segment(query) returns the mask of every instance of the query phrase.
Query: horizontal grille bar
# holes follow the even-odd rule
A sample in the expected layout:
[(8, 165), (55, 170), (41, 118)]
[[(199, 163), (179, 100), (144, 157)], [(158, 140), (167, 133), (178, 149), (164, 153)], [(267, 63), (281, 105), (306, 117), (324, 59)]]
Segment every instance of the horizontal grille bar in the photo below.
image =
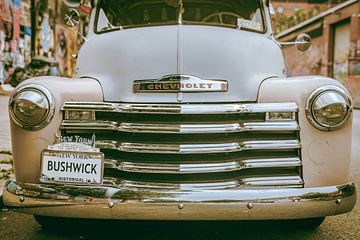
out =
[(92, 102), (66, 102), (61, 110), (83, 110), (105, 112), (130, 113), (133, 114), (226, 114), (249, 113), (285, 112), (298, 112), (298, 107), (296, 103), (267, 103), (245, 104), (240, 103), (220, 104), (156, 104), (118, 103)]
[(257, 141), (235, 142), (230, 143), (208, 144), (162, 144), (140, 143), (130, 143), (107, 140), (103, 140), (101, 141), (96, 141), (96, 147), (103, 149), (111, 149), (125, 152), (142, 153), (172, 154), (199, 154), (218, 153), (222, 153), (239, 152), (249, 150), (276, 150), (297, 149), (301, 148), (301, 143), (297, 140), (279, 140)]
[(247, 178), (242, 180), (242, 185), (255, 187), (272, 186), (292, 187), (299, 186), (297, 187), (303, 186), (303, 180), (298, 176), (281, 176), (279, 177), (265, 177)]
[(296, 121), (284, 121), (262, 122), (231, 123), (217, 124), (157, 124), (135, 123), (122, 123), (110, 121), (94, 121), (90, 122), (86, 121), (78, 121), (64, 120), (61, 126), (61, 129), (68, 130), (105, 130), (135, 133), (145, 133), (164, 134), (168, 133), (191, 134), (201, 134), (224, 133), (249, 132), (254, 131), (296, 131), (301, 129)]
[(105, 178), (103, 183), (107, 185), (114, 186), (119, 186), (123, 188), (132, 189), (149, 189), (161, 191), (162, 190), (171, 190), (175, 191), (182, 190), (210, 190), (233, 189), (237, 188), (258, 187), (303, 187), (304, 183), (300, 176), (280, 176), (276, 177), (267, 177), (245, 178), (236, 180), (228, 181), (217, 182), (201, 183), (165, 183), (149, 182), (139, 181), (123, 180), (115, 178)]
[(105, 164), (105, 168), (109, 168), (116, 169), (120, 171), (139, 173), (151, 173), (174, 174), (192, 174), (211, 173), (215, 173), (237, 171), (244, 169), (269, 168), (278, 168), (301, 167), (301, 160), (297, 157), (291, 157), (293, 158), (256, 159), (252, 159), (239, 161), (210, 163), (186, 164), (147, 163), (126, 162), (115, 160), (106, 160)]

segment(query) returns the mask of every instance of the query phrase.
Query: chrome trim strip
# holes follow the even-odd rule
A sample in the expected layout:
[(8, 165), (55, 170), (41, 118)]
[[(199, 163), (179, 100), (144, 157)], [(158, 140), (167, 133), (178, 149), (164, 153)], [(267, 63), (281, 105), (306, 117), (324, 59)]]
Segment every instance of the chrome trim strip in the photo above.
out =
[(241, 180), (241, 185), (247, 186), (250, 187), (275, 187), (273, 186), (282, 187), (303, 187), (304, 182), (300, 176), (277, 176), (275, 177), (260, 177), (246, 178)]
[(128, 189), (100, 186), (80, 186), (70, 185), (66, 186), (29, 184), (20, 184), (13, 181), (8, 181), (5, 186), (3, 199), (7, 207), (14, 208), (18, 211), (38, 215), (65, 217), (78, 217), (111, 219), (156, 220), (217, 220), (286, 219), (309, 218), (340, 214), (351, 211), (356, 204), (356, 186), (352, 183), (334, 186), (303, 188), (264, 188), (209, 190), (178, 191), (170, 190), (165, 191)]
[(261, 131), (297, 131), (301, 129), (296, 121), (259, 122), (235, 123), (213, 124), (157, 124), (135, 123), (122, 123), (111, 121), (95, 121), (91, 122), (85, 121), (64, 120), (61, 125), (61, 129), (66, 129), (70, 130), (74, 129), (79, 130), (107, 130), (123, 132), (138, 133), (154, 133), (158, 134), (167, 133), (194, 134), (230, 133), (240, 132)]
[(75, 110), (88, 111), (111, 112), (139, 114), (226, 114), (249, 113), (283, 112), (297, 112), (300, 110), (295, 102), (282, 103), (259, 103), (249, 104), (235, 103), (213, 104), (160, 104), (150, 103), (146, 104), (140, 103), (118, 103), (96, 102), (65, 102), (61, 110)]
[(121, 142), (109, 140), (97, 140), (95, 144), (97, 148), (118, 150), (123, 152), (144, 153), (172, 154), (199, 154), (218, 153), (222, 153), (239, 152), (249, 150), (272, 150), (293, 149), (297, 149), (301, 148), (301, 143), (297, 140), (275, 140), (253, 141), (235, 142), (229, 143), (207, 144), (161, 144), (139, 143), (131, 143)]
[(175, 163), (171, 164), (161, 163), (141, 163), (131, 162), (112, 160), (105, 160), (105, 168), (109, 168), (127, 172), (138, 173), (150, 173), (173, 174), (190, 174), (213, 173), (230, 172), (237, 171), (245, 169), (268, 168), (281, 168), (298, 167), (302, 166), (301, 161), (298, 157), (288, 157), (290, 158), (256, 159), (252, 159), (240, 161), (223, 162), (209, 163), (201, 163), (193, 164), (195, 163), (179, 164)]
[(179, 191), (188, 191), (201, 190), (201, 191), (214, 190), (235, 189), (244, 188), (245, 189), (251, 187), (294, 187), (303, 187), (304, 183), (300, 176), (277, 176), (273, 177), (265, 176), (267, 177), (246, 178), (229, 181), (212, 182), (200, 183), (161, 183), (151, 182), (135, 181), (107, 178), (104, 179), (107, 186), (111, 186), (119, 188), (144, 190), (149, 189), (155, 189), (158, 191), (174, 190)]
[(240, 188), (240, 182), (236, 180), (230, 181), (215, 182), (201, 183), (180, 183), (182, 184), (174, 183), (167, 183), (145, 182), (137, 181), (121, 180), (119, 184), (119, 179), (115, 179), (108, 182), (110, 186), (121, 187), (123, 188), (143, 190), (150, 190), (152, 189), (157, 191), (172, 190), (181, 191), (204, 190), (220, 190), (229, 189)]

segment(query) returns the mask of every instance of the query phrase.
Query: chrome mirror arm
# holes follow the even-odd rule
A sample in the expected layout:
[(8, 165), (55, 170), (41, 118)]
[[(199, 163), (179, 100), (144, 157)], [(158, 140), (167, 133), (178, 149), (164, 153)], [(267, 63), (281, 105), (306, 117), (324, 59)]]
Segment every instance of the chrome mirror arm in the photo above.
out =
[(311, 46), (312, 42), (311, 38), (308, 34), (304, 33), (300, 33), (296, 38), (295, 41), (289, 42), (277, 42), (281, 48), (281, 46), (284, 46), (295, 45), (298, 50), (301, 51), (307, 51)]
[(278, 42), (279, 45), (282, 46), (294, 45), (301, 44), (305, 44), (309, 43), (305, 41), (299, 42), (296, 41), (292, 42)]

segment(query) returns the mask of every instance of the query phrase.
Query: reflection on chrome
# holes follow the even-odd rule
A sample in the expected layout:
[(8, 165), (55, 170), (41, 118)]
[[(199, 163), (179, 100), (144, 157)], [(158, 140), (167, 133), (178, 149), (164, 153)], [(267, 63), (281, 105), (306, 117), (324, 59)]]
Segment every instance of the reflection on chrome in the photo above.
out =
[(220, 124), (158, 124), (136, 123), (121, 123), (113, 121), (80, 121), (64, 120), (61, 126), (61, 129), (65, 129), (72, 130), (70, 129), (85, 130), (107, 130), (123, 132), (140, 133), (171, 133), (194, 134), (229, 133), (243, 132), (260, 131), (296, 131), (301, 129), (296, 121), (270, 122), (248, 122), (241, 124), (242, 123)]
[[(305, 218), (318, 217), (339, 214), (351, 211), (356, 202), (356, 189), (353, 183), (336, 186), (305, 188), (249, 188), (216, 189), (204, 191), (193, 189), (189, 190), (169, 189), (160, 191), (135, 188), (112, 187), (102, 186), (88, 186), (23, 184), (12, 181), (8, 181), (5, 186), (4, 201), (7, 206), (15, 208), (20, 212), (43, 214), (56, 214), (63, 217), (78, 216), (93, 218), (121, 219), (184, 220), (202, 220), (283, 219)], [(249, 203), (253, 204), (251, 210), (247, 207)], [(177, 207), (182, 204), (181, 210)]]
[(139, 113), (144, 114), (225, 114), (248, 113), (284, 112), (298, 112), (298, 107), (296, 103), (267, 103), (245, 104), (240, 103), (224, 104), (154, 104), (150, 103), (146, 104), (126, 103), (116, 103), (94, 102), (66, 102), (61, 110), (78, 110), (83, 111), (90, 110), (102, 112), (134, 113), (135, 114)]
[(118, 170), (128, 172), (151, 173), (178, 174), (190, 174), (213, 173), (229, 172), (234, 171), (238, 171), (244, 169), (269, 168), (278, 168), (301, 167), (301, 160), (297, 157), (286, 157), (284, 158), (252, 159), (237, 161), (226, 162), (204, 163), (196, 163), (198, 164), (190, 163), (179, 164), (177, 163), (170, 164), (162, 163), (145, 163), (129, 162), (113, 160), (106, 160), (104, 167)]
[(327, 131), (333, 131), (338, 129), (342, 127), (347, 121), (351, 117), (352, 113), (353, 106), (352, 101), (350, 94), (343, 89), (339, 87), (332, 85), (327, 85), (319, 88), (312, 92), (307, 101), (306, 108), (306, 115), (310, 123), (315, 127), (320, 130)]
[(249, 150), (274, 150), (297, 149), (301, 148), (301, 143), (297, 140), (272, 140), (254, 141), (234, 142), (230, 143), (208, 144), (162, 144), (140, 143), (132, 143), (120, 142), (112, 140), (97, 140), (95, 145), (99, 148), (104, 149), (111, 149), (125, 152), (144, 153), (174, 154), (195, 154), (214, 153), (239, 152)]

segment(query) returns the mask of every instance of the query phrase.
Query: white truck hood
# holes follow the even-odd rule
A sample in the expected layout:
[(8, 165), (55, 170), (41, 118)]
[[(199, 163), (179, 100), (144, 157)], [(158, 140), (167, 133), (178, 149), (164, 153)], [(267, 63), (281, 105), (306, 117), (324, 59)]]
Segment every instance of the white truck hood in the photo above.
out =
[(179, 102), (178, 93), (133, 93), (133, 82), (137, 80), (158, 79), (165, 75), (174, 74), (183, 74), (196, 76), (203, 79), (219, 79), (228, 81), (228, 92), (183, 93), (182, 102), (256, 102), (259, 86), (264, 79), (275, 76), (284, 76), (284, 66), (282, 54), (276, 43), (262, 34), (218, 27), (186, 25), (169, 26), (137, 28), (92, 35), (80, 51), (77, 69), (79, 77), (91, 77), (96, 79), (100, 82), (103, 89), (105, 101), (124, 102)]

